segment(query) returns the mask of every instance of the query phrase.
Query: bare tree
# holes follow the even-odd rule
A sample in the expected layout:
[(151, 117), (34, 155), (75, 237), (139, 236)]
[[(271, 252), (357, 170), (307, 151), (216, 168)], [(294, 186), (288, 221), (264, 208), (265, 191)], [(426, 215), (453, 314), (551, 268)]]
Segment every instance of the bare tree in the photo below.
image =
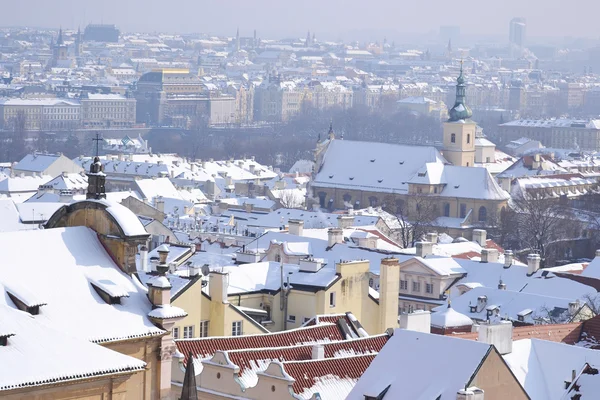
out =
[(300, 208), (303, 204), (303, 198), (296, 192), (292, 189), (285, 189), (281, 191), (281, 195), (279, 198), (279, 202), (283, 208)]
[(27, 133), (27, 117), (24, 111), (18, 111), (14, 117), (10, 121), (11, 128), (9, 140), (10, 144), (7, 148), (7, 153), (5, 159), (13, 161), (22, 159), (27, 153), (27, 149), (25, 140)]
[(437, 203), (430, 195), (413, 193), (401, 198), (390, 195), (386, 196), (383, 200), (383, 210), (395, 216), (399, 224), (399, 230), (401, 243), (403, 247), (413, 247), (416, 241), (420, 240), (434, 221), (438, 216), (438, 212)]
[(523, 194), (513, 197), (513, 205), (516, 216), (509, 221), (513, 226), (509, 225), (504, 228), (513, 231), (517, 236), (522, 248), (539, 253), (544, 265), (550, 265), (556, 255), (552, 251), (552, 246), (562, 241), (579, 237), (581, 229), (581, 223), (571, 209), (563, 206), (559, 199), (539, 192)]

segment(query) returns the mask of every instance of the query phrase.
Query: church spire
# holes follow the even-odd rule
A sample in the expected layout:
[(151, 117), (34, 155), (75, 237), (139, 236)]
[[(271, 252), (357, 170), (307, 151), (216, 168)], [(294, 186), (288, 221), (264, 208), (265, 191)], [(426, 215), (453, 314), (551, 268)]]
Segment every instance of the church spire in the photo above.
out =
[(59, 33), (57, 41), (57, 43), (55, 44), (59, 45), (59, 46), (64, 44), (63, 40), (62, 27), (59, 29)]
[(456, 92), (456, 97), (455, 104), (449, 112), (449, 121), (453, 122), (461, 120), (465, 120), (470, 119), (472, 115), (472, 111), (466, 104), (466, 90), (465, 79), (463, 73), (463, 62), (461, 59), (460, 73), (457, 79)]
[(96, 141), (96, 154), (90, 166), (90, 169), (87, 175), (88, 177), (88, 191), (86, 195), (86, 199), (95, 199), (97, 200), (106, 198), (105, 185), (106, 175), (103, 171), (104, 169), (99, 157), (99, 143), (102, 139), (98, 133), (96, 133), (96, 137), (91, 140)]
[(180, 398), (182, 400), (198, 400), (197, 388), (196, 383), (195, 375), (195, 371), (192, 352), (190, 351), (189, 353), (187, 366), (183, 383), (183, 387), (182, 392)]

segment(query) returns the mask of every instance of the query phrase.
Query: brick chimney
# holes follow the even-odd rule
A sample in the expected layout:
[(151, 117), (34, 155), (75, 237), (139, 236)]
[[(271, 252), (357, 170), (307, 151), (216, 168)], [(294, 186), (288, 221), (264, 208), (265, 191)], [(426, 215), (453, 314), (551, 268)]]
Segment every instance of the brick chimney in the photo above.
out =
[(383, 332), (390, 327), (394, 329), (398, 327), (398, 310), (399, 302), (398, 298), (399, 294), (400, 270), (399, 262), (397, 258), (385, 258), (381, 260), (380, 267), (379, 305), (379, 332)]

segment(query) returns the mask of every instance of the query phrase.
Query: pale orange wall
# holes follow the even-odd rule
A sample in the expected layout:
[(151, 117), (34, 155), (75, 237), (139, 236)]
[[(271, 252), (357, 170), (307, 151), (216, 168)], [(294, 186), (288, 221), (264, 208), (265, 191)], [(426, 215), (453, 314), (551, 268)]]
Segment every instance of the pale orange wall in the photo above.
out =
[(493, 348), (469, 386), (475, 386), (484, 390), (485, 400), (502, 400), (509, 399), (513, 400), (528, 399), (528, 397), (519, 383), (501, 357)]

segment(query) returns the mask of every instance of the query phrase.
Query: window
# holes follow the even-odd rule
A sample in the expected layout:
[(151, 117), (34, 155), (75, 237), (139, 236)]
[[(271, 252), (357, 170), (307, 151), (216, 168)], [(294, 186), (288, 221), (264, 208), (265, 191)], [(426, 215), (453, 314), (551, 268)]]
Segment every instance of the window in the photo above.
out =
[(462, 203), (461, 205), (460, 203), (460, 218), (465, 218), (466, 216), (466, 204)]
[(329, 303), (330, 307), (335, 307), (336, 303), (336, 294), (335, 292), (331, 292), (329, 296)]
[(456, 141), (456, 136), (453, 132), (451, 135), (451, 143), (455, 143)]
[(487, 211), (486, 207), (482, 206), (479, 208), (478, 217), (478, 221), (482, 222), (486, 222), (487, 220)]
[(311, 320), (312, 319), (308, 317), (304, 317), (303, 320), (303, 325), (307, 323), (307, 322)]
[(184, 339), (189, 338), (193, 338), (193, 336), (194, 326), (185, 326), (183, 332), (183, 337)]
[(175, 339), (179, 339), (179, 327), (174, 327), (172, 333), (173, 338)]
[(486, 157), (486, 163), (490, 163), (491, 162), (490, 157)]
[(450, 204), (448, 203), (444, 203), (444, 215), (445, 217), (449, 217), (450, 215)]
[(431, 294), (433, 293), (433, 284), (428, 283), (427, 282), (425, 286), (426, 288), (426, 293)]
[(421, 194), (422, 192), (422, 187), (418, 187), (417, 189), (417, 193)]
[(413, 281), (412, 286), (412, 291), (415, 292), (420, 292), (420, 282)]
[(374, 282), (373, 278), (370, 278), (369, 281), (369, 287), (373, 287)]
[(208, 337), (209, 327), (209, 321), (207, 320), (205, 320), (200, 322), (200, 332), (199, 337)]
[(403, 290), (407, 290), (408, 288), (408, 281), (406, 280), (400, 280), (400, 289)]
[(467, 144), (471, 143), (470, 142), (470, 134), (467, 134)]
[(294, 315), (288, 315), (288, 322), (295, 323), (296, 321), (296, 316)]
[(241, 336), (242, 334), (242, 321), (234, 321), (232, 324), (232, 336)]

